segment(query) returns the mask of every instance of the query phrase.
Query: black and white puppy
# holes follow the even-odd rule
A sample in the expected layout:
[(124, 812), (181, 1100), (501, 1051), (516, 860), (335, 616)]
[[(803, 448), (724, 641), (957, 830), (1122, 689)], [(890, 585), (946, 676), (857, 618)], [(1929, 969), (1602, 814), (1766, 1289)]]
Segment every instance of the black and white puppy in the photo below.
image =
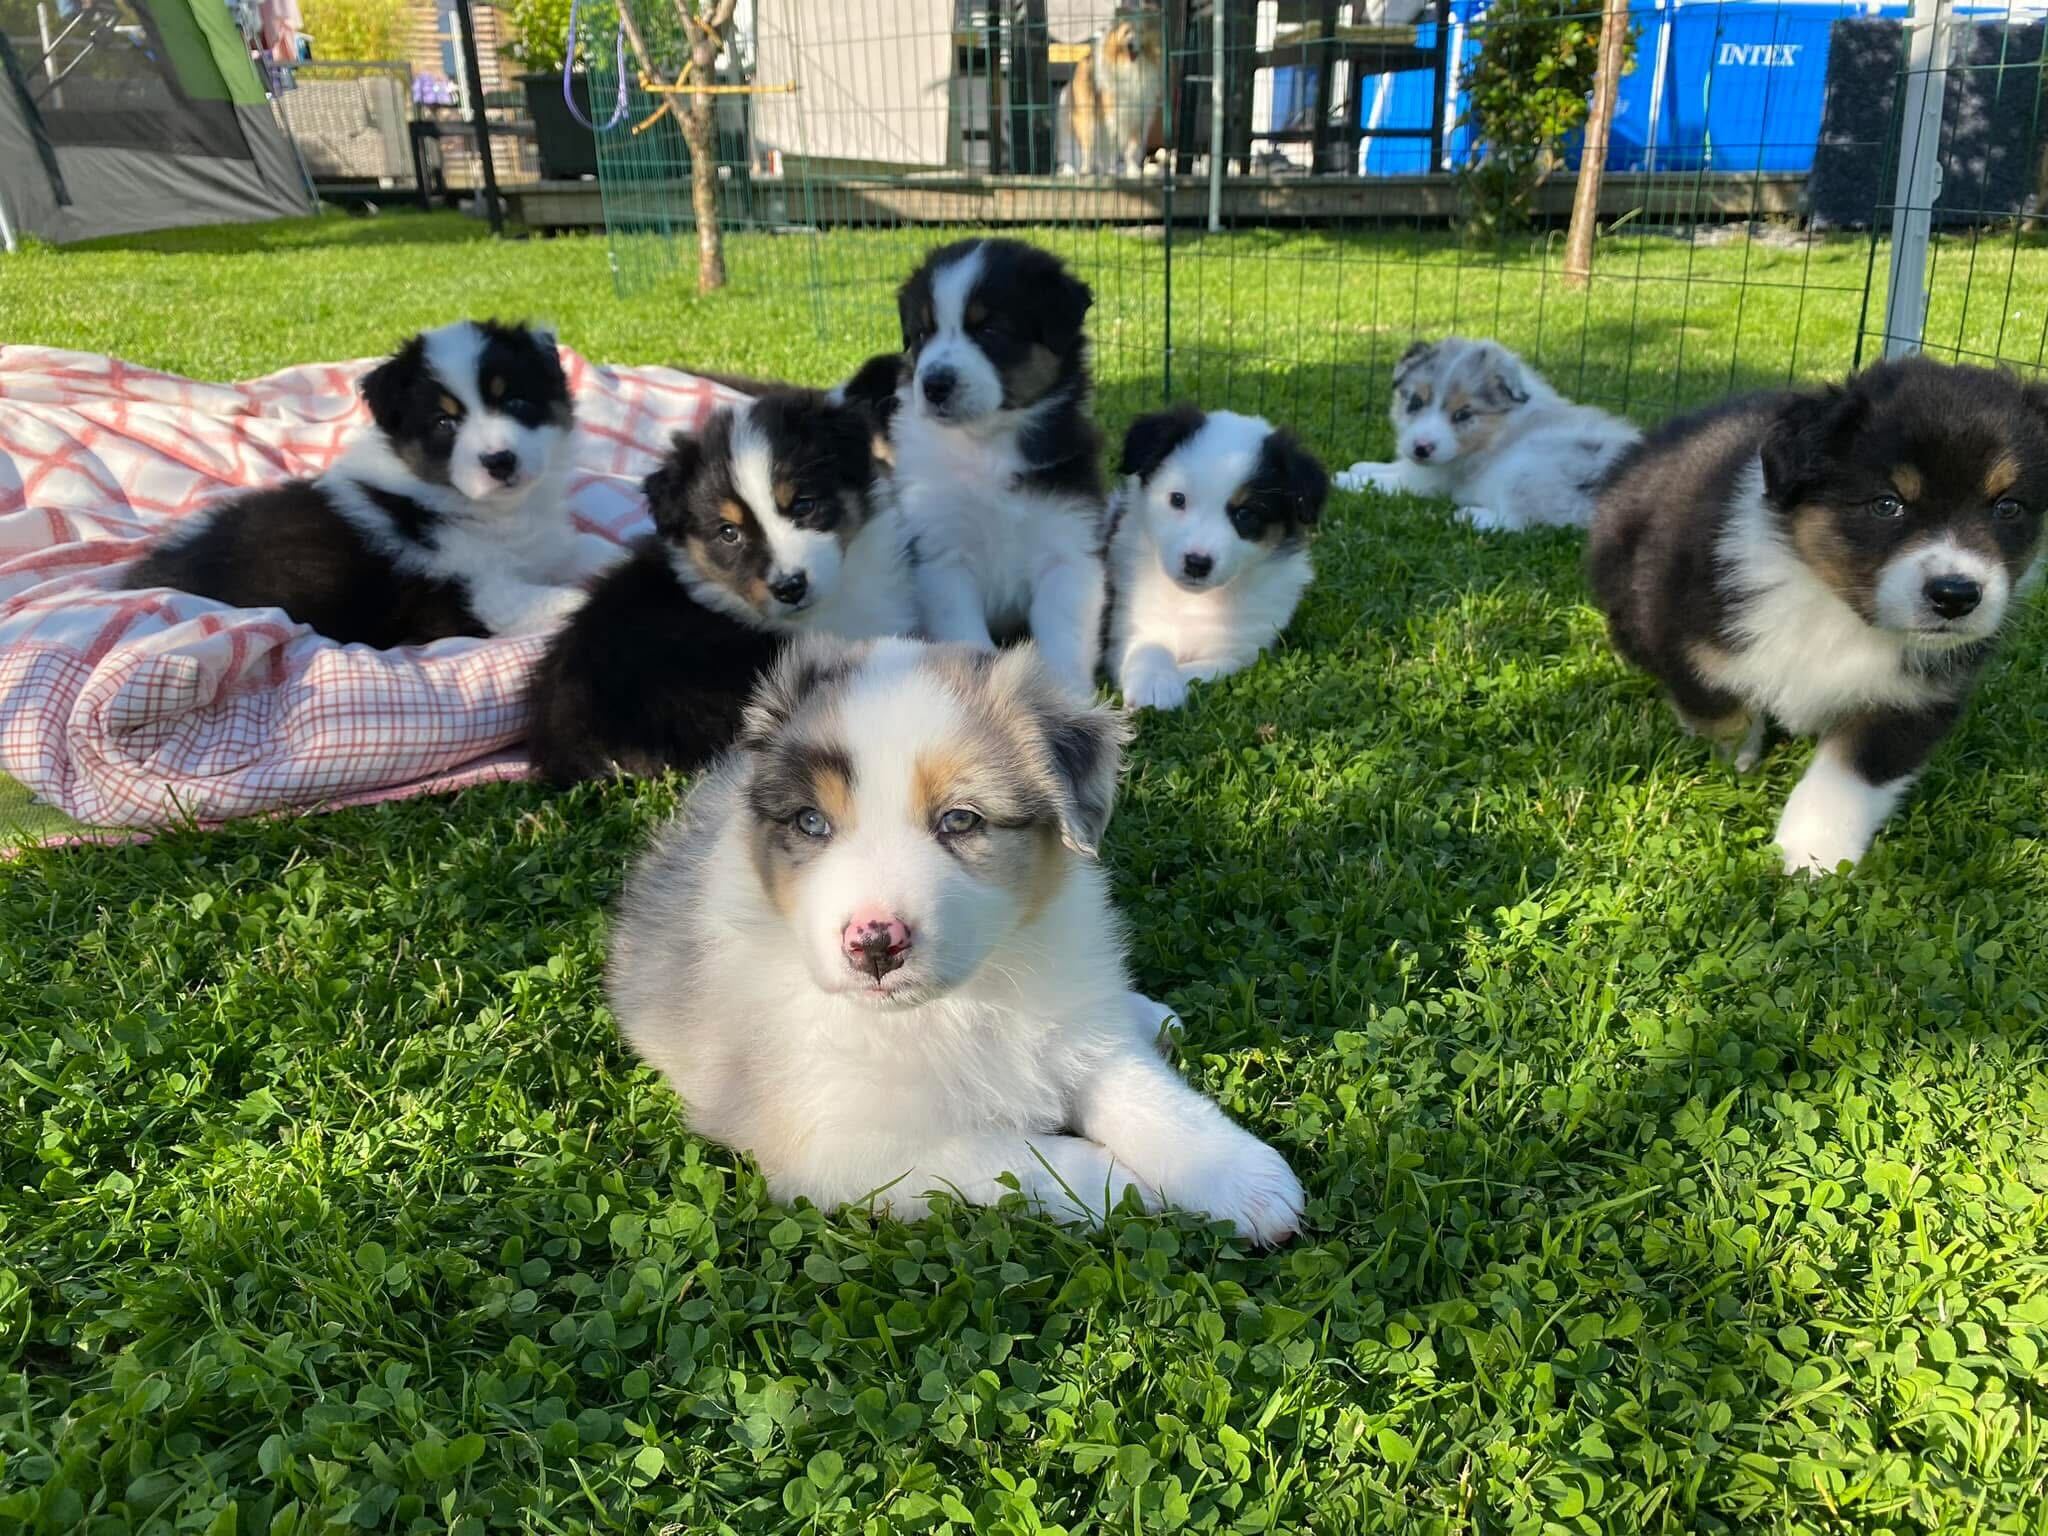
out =
[(2019, 590), (2040, 562), (2048, 497), (2048, 390), (1994, 371), (1911, 358), (1881, 364), (1826, 392), (1747, 396), (1667, 425), (1620, 461), (1601, 498), (1589, 538), (1589, 576), (1619, 652), (1663, 681), (1683, 725), (1717, 742), (1745, 770), (1759, 759), (1768, 722), (1821, 738), (1813, 762), (1785, 805), (1776, 834), (1788, 871), (1825, 871), (1858, 859), (1957, 718)]
[(1128, 707), (1170, 709), (1183, 704), (1190, 682), (1222, 677), (1248, 666), (1284, 630), (1313, 574), (1306, 542), (1327, 498), (1330, 480), (1323, 466), (1288, 433), (1257, 417), (1180, 406), (1138, 419), (1126, 434), (1119, 469), (1125, 479), (1111, 505), (1109, 668)]
[(239, 607), (276, 607), (334, 641), (390, 647), (456, 636), (530, 633), (551, 627), (583, 601), (579, 583), (618, 558), (610, 542), (573, 531), (564, 496), (574, 409), (552, 334), (528, 327), (464, 321), (413, 337), (360, 381), (372, 420), (325, 473), (236, 497), (173, 532), (128, 572), (128, 588), (172, 587)]
[(622, 772), (639, 776), (696, 768), (733, 742), (745, 701), (790, 634), (815, 633), (862, 640), (910, 632), (916, 620), (905, 535), (872, 451), (873, 419), (865, 412), (811, 391), (769, 387), (763, 394), (715, 413), (698, 437), (677, 435), (663, 464), (643, 483), (656, 529), (596, 589), (554, 640), (534, 676), (528, 753), (542, 777), (561, 784)]
[(1089, 416), (1090, 379), (1083, 323), (1093, 295), (1053, 254), (1019, 241), (971, 239), (934, 250), (898, 293), (907, 368), (891, 430), (898, 495), (918, 554), (917, 583), (921, 619), (931, 638), (987, 648), (1028, 631), (1053, 675), (1076, 692), (1092, 692), (1104, 600), (1103, 537), (1104, 493), (1099, 464), (1100, 437)]

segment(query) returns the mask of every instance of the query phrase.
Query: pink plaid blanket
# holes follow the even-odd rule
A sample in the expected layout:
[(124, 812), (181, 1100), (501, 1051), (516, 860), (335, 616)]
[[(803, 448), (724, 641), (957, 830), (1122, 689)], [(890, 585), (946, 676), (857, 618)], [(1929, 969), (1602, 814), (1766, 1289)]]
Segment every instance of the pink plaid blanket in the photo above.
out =
[[(237, 610), (186, 595), (118, 591), (118, 573), (155, 535), (227, 493), (322, 471), (364, 414), (352, 384), (370, 362), (299, 366), (247, 383), (218, 386), (134, 367), (113, 358), (26, 346), (0, 346), (0, 770), (82, 823), (139, 828), (187, 819), (208, 822), (286, 807), (362, 803), (522, 775), (523, 684), (544, 639), (454, 640), (394, 652), (333, 644), (273, 609)], [(719, 386), (665, 368), (603, 368), (564, 350), (578, 414), (569, 500), (579, 527), (623, 542), (646, 525), (639, 484), (675, 429), (692, 430), (724, 397)]]

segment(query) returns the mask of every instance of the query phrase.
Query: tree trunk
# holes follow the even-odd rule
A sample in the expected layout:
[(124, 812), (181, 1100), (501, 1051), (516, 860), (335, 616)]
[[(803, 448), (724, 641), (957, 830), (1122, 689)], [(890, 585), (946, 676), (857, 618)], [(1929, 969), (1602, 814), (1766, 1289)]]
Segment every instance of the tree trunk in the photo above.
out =
[[(691, 160), (692, 203), (698, 242), (698, 285), (700, 293), (709, 293), (725, 286), (726, 275), (717, 203), (717, 144), (715, 96), (705, 91), (692, 92), (689, 109), (681, 124)], [(716, 59), (736, 7), (736, 0), (719, 0), (707, 7), (709, 14), (687, 17), (691, 40), (691, 72), (694, 82), (708, 85), (715, 81)]]
[(1629, 26), (1627, 0), (1604, 0), (1602, 21), (1592, 98), (1576, 184), (1562, 277), (1567, 288), (1583, 288), (1590, 279), (1602, 181)]

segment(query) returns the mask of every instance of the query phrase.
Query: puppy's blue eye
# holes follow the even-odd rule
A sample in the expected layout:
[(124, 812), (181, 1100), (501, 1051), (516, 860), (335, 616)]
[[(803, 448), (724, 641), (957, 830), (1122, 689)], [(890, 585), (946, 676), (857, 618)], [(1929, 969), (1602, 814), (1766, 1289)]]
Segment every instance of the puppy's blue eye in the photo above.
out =
[(1425, 406), (1420, 396), (1410, 398), (1407, 402), (1407, 409), (1410, 414), (1418, 414)]
[(1874, 499), (1868, 505), (1868, 509), (1873, 516), (1883, 519), (1894, 519), (1902, 516), (1905, 510), (1905, 502), (1896, 495), (1884, 494)]
[(1169, 496), (1169, 505), (1176, 510), (1185, 510), (1188, 504), (1186, 495), (1179, 491), (1174, 491)]
[(1470, 408), (1461, 408), (1452, 417), (1453, 423), (1461, 425), (1467, 423), (1474, 418), (1475, 412)]
[(939, 830), (946, 835), (959, 836), (973, 831), (982, 825), (984, 819), (979, 813), (964, 807), (956, 807), (946, 811), (939, 820)]
[(821, 839), (829, 836), (832, 830), (830, 822), (821, 812), (814, 808), (807, 807), (798, 813), (794, 820), (793, 824), (802, 835), (815, 839)]
[(2008, 497), (2000, 500), (1992, 507), (1992, 515), (1996, 520), (2007, 521), (2015, 520), (2023, 515), (2026, 509), (2018, 499)]

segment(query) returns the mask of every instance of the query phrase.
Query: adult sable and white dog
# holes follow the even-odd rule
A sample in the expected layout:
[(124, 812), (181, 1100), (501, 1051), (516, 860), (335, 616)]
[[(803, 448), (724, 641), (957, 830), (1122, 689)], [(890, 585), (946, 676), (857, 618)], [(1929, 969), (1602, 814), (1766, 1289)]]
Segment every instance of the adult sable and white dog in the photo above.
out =
[(1355, 491), (1373, 489), (1455, 500), (1458, 519), (1484, 531), (1520, 531), (1539, 526), (1584, 527), (1590, 522), (1597, 490), (1609, 466), (1641, 436), (1634, 427), (1593, 407), (1566, 402), (1527, 362), (1496, 342), (1452, 337), (1433, 343), (1416, 341), (1395, 365), (1390, 415), (1396, 431), (1397, 459), (1390, 463), (1361, 462), (1335, 477), (1339, 488)]
[(898, 293), (907, 371), (889, 429), (897, 494), (917, 557), (916, 578), (922, 627), (932, 639), (986, 648), (1028, 632), (1048, 667), (1070, 689), (1092, 694), (1100, 643), (1105, 581), (1101, 554), (1105, 499), (1099, 463), (1100, 437), (1090, 417), (1085, 319), (1093, 294), (1051, 253), (1018, 241), (970, 239), (934, 250)]
[(896, 639), (852, 645), (805, 637), (793, 643), (750, 708), (738, 747), (710, 772), (631, 876), (614, 930), (608, 993), (625, 1037), (676, 1087), (694, 1131), (753, 1155), (777, 1199), (869, 1204), (907, 1220), (924, 1215), (934, 1191), (988, 1204), (1005, 1196), (1009, 1174), (1031, 1202), (1062, 1218), (1098, 1218), (1125, 1193), (1225, 1219), (1259, 1243), (1285, 1239), (1301, 1222), (1303, 1191), (1284, 1160), (1180, 1079), (1158, 1050), (1170, 1010), (1128, 990), (1121, 925), (1091, 854), (1110, 817), (1124, 725), (1114, 712), (1078, 701), (1049, 677), (1030, 645), (996, 654)]
[(1329, 479), (1322, 465), (1288, 434), (1259, 418), (1182, 406), (1141, 418), (1127, 431), (1119, 466), (1125, 479), (1112, 504), (1109, 667), (1127, 706), (1172, 709), (1184, 702), (1190, 681), (1222, 677), (1248, 666), (1285, 629), (1313, 573), (1306, 542), (1327, 497)]
[(1153, 168), (1148, 155), (1161, 138), (1166, 87), (1163, 16), (1157, 8), (1146, 7), (1118, 17), (1097, 37), (1058, 98), (1055, 123), (1057, 168), (1061, 174), (1140, 176)]
[(543, 330), (467, 320), (413, 337), (359, 383), (372, 421), (323, 474), (238, 496), (175, 530), (126, 575), (128, 588), (173, 587), (238, 607), (275, 607), (333, 640), (390, 647), (454, 636), (533, 633), (552, 627), (584, 601), (578, 584), (621, 558), (616, 545), (572, 528), (564, 498), (573, 407), (553, 335)]

